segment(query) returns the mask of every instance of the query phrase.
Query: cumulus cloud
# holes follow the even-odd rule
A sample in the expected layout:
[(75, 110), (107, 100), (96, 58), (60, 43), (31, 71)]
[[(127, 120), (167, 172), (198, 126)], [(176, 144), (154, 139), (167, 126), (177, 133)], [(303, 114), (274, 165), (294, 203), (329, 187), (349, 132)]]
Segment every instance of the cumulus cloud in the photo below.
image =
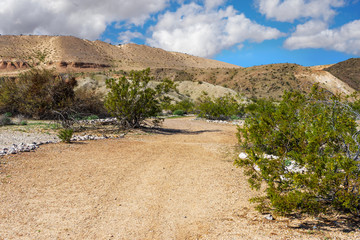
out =
[(218, 7), (222, 5), (227, 1), (225, 0), (204, 0), (204, 4), (207, 10), (208, 9), (213, 9)]
[[(182, 6), (175, 12), (167, 12), (159, 17), (157, 24), (152, 29), (152, 37), (147, 39), (147, 43), (152, 46), (162, 48), (166, 50), (183, 52), (203, 57), (210, 57), (218, 53), (222, 50), (234, 46), (241, 46), (244, 41), (261, 42), (265, 40), (278, 38), (283, 35), (280, 31), (274, 28), (266, 27), (258, 24), (245, 17), (245, 14), (240, 14), (230, 6), (225, 9), (209, 9), (205, 6), (201, 6), (195, 3), (191, 3)], [(216, 1), (219, 3), (222, 1)]]
[(107, 0), (105, 1), (93, 0), (18, 0), (0, 0), (1, 7), (0, 10), (0, 16), (1, 20), (0, 29), (0, 34), (48, 34), (71, 35), (85, 38), (94, 39), (98, 38), (105, 30), (108, 24), (115, 21), (127, 21), (136, 24), (143, 24), (150, 14), (163, 10), (167, 5), (170, 0), (154, 0), (150, 1), (146, 0)]
[(285, 41), (284, 46), (289, 49), (316, 48), (323, 48), (347, 53), (356, 55), (360, 55), (360, 20), (355, 20), (340, 27), (335, 29), (329, 29), (326, 23), (319, 21), (310, 21), (304, 24), (298, 25), (295, 32)]
[(121, 33), (120, 32), (118, 39), (122, 43), (129, 43), (132, 39), (139, 38), (143, 38), (143, 36), (140, 32), (136, 32), (126, 31)]
[(333, 17), (336, 13), (335, 8), (341, 7), (345, 5), (345, 0), (257, 0), (257, 4), (259, 11), (263, 14), (268, 18), (283, 22), (292, 22), (297, 19), (306, 18), (314, 18), (323, 20), (327, 21)]

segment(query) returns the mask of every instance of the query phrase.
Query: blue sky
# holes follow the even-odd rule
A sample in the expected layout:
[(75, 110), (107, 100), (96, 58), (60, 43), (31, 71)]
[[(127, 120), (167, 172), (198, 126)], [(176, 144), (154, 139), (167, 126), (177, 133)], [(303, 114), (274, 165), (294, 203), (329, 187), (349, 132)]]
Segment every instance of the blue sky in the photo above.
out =
[(115, 44), (132, 42), (184, 53), (210, 58), (246, 67), (256, 65), (276, 63), (295, 63), (307, 66), (336, 63), (351, 58), (360, 56), (360, 0), (252, 0), (247, 1), (233, 0), (197, 0), (193, 1), (185, 0), (76, 0), (0, 0), (1, 5), (0, 14), (2, 21), (0, 25), (0, 34), (26, 34), (71, 35), (92, 40), (98, 39)]

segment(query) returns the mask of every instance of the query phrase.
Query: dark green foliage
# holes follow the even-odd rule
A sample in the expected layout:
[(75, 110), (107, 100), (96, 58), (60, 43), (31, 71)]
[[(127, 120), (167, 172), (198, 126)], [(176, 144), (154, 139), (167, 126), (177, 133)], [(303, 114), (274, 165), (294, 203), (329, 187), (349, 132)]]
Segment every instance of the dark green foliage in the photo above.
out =
[(195, 104), (193, 103), (191, 99), (187, 98), (185, 99), (180, 101), (175, 104), (171, 105), (170, 108), (171, 111), (181, 110), (185, 113), (183, 114), (192, 113), (194, 110)]
[(258, 203), (260, 209), (267, 209), (271, 208), (280, 213), (284, 214), (298, 211), (313, 214), (335, 210), (342, 212), (349, 212), (355, 215), (360, 215), (360, 195), (359, 191), (360, 157), (359, 133), (357, 129), (356, 119), (359, 115), (350, 108), (347, 104), (340, 102), (340, 98), (329, 94), (314, 86), (312, 93), (307, 96), (297, 92), (285, 92), (279, 105), (267, 100), (261, 99), (247, 108), (248, 116), (243, 127), (239, 129), (239, 142), (249, 156), (244, 159), (237, 159), (234, 164), (244, 167), (249, 178), (249, 182), (253, 188), (259, 189), (262, 182), (266, 182), (266, 197), (252, 199)]
[(175, 110), (173, 113), (173, 115), (182, 116), (186, 113), (182, 110), (178, 109), (179, 110)]
[(242, 105), (231, 95), (227, 95), (213, 99), (205, 93), (198, 99), (197, 109), (199, 112), (198, 116), (201, 117), (214, 120), (229, 120), (232, 116), (236, 116), (241, 117), (244, 113), (244, 109)]
[(72, 130), (74, 129), (66, 128), (61, 130), (60, 129), (58, 136), (62, 142), (69, 143), (71, 142), (71, 139), (74, 131)]
[(113, 79), (109, 79), (105, 82), (110, 91), (106, 97), (105, 102), (105, 106), (111, 115), (117, 118), (123, 128), (136, 128), (141, 126), (144, 122), (146, 118), (157, 116), (161, 111), (161, 103), (165, 98), (164, 94), (169, 92), (170, 90), (174, 89), (174, 85), (172, 81), (165, 79), (153, 89), (149, 85), (150, 80), (153, 80), (150, 76), (150, 68), (142, 71), (131, 71), (128, 76), (128, 78), (124, 76), (117, 80)]
[(95, 120), (100, 118), (96, 115), (91, 115), (87, 117), (86, 116), (86, 120)]

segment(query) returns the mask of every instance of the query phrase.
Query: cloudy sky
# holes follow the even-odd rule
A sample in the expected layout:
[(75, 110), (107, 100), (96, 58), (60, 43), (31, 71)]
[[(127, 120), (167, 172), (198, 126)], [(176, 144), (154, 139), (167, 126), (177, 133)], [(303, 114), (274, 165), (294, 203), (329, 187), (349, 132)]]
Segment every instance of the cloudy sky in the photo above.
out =
[(246, 67), (256, 65), (284, 62), (297, 63), (306, 66), (335, 63), (353, 57), (360, 57), (360, 0), (199, 0), (189, 1), (185, 0), (0, 0), (0, 34), (26, 34), (71, 35), (92, 40), (98, 39), (115, 44), (132, 42), (219, 60)]

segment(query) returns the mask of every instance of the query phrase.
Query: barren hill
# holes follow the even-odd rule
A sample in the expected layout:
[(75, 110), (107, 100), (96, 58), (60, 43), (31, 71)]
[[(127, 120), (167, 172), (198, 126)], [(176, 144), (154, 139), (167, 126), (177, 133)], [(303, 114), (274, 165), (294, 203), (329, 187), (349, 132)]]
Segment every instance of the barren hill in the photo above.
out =
[(358, 91), (360, 91), (360, 58), (352, 58), (345, 61), (335, 64), (328, 68), (324, 69), (325, 70), (329, 72), (333, 75), (339, 79), (343, 81), (353, 88)]
[(200, 83), (205, 82), (231, 89), (247, 97), (272, 97), (278, 100), (285, 90), (299, 90), (307, 93), (315, 82), (332, 92), (349, 94), (356, 90), (360, 90), (360, 59), (353, 59), (330, 66), (305, 67), (295, 64), (273, 64), (244, 68), (223, 62), (197, 57), (182, 53), (170, 52), (157, 48), (135, 44), (113, 45), (100, 41), (91, 41), (69, 36), (6, 36), (0, 36), (0, 75), (16, 75), (32, 66), (37, 66), (54, 69), (59, 72), (100, 72), (109, 77), (117, 77), (120, 73), (151, 67), (153, 76), (157, 79), (167, 77), (176, 81), (189, 83), (186, 89), (193, 87), (204, 87), (199, 84), (190, 84), (190, 81)]
[(355, 89), (345, 82), (342, 81), (326, 71), (322, 70), (323, 67), (305, 67), (295, 64), (273, 64), (243, 68), (192, 69), (183, 70), (157, 69), (153, 71), (155, 76), (160, 78), (165, 77), (169, 77), (177, 81), (183, 81), (187, 80), (201, 82), (207, 82), (216, 85), (220, 85), (224, 87), (233, 89), (247, 97), (252, 98), (271, 97), (275, 99), (279, 99), (283, 95), (284, 91), (298, 90), (302, 92), (309, 92), (314, 83), (319, 83), (320, 86), (334, 93), (351, 94)]
[(13, 36), (5, 35), (0, 37), (0, 70), (5, 71), (12, 71), (32, 65), (36, 65), (40, 64), (50, 67), (56, 67), (59, 71), (71, 68), (73, 70), (91, 68), (116, 68), (126, 70), (132, 69), (155, 68), (161, 68), (165, 67), (178, 69), (193, 68), (239, 68), (239, 66), (233, 65), (218, 61), (202, 58), (180, 53), (170, 52), (160, 49), (142, 45), (132, 44), (119, 45), (115, 46), (101, 41), (91, 41), (69, 36)]

